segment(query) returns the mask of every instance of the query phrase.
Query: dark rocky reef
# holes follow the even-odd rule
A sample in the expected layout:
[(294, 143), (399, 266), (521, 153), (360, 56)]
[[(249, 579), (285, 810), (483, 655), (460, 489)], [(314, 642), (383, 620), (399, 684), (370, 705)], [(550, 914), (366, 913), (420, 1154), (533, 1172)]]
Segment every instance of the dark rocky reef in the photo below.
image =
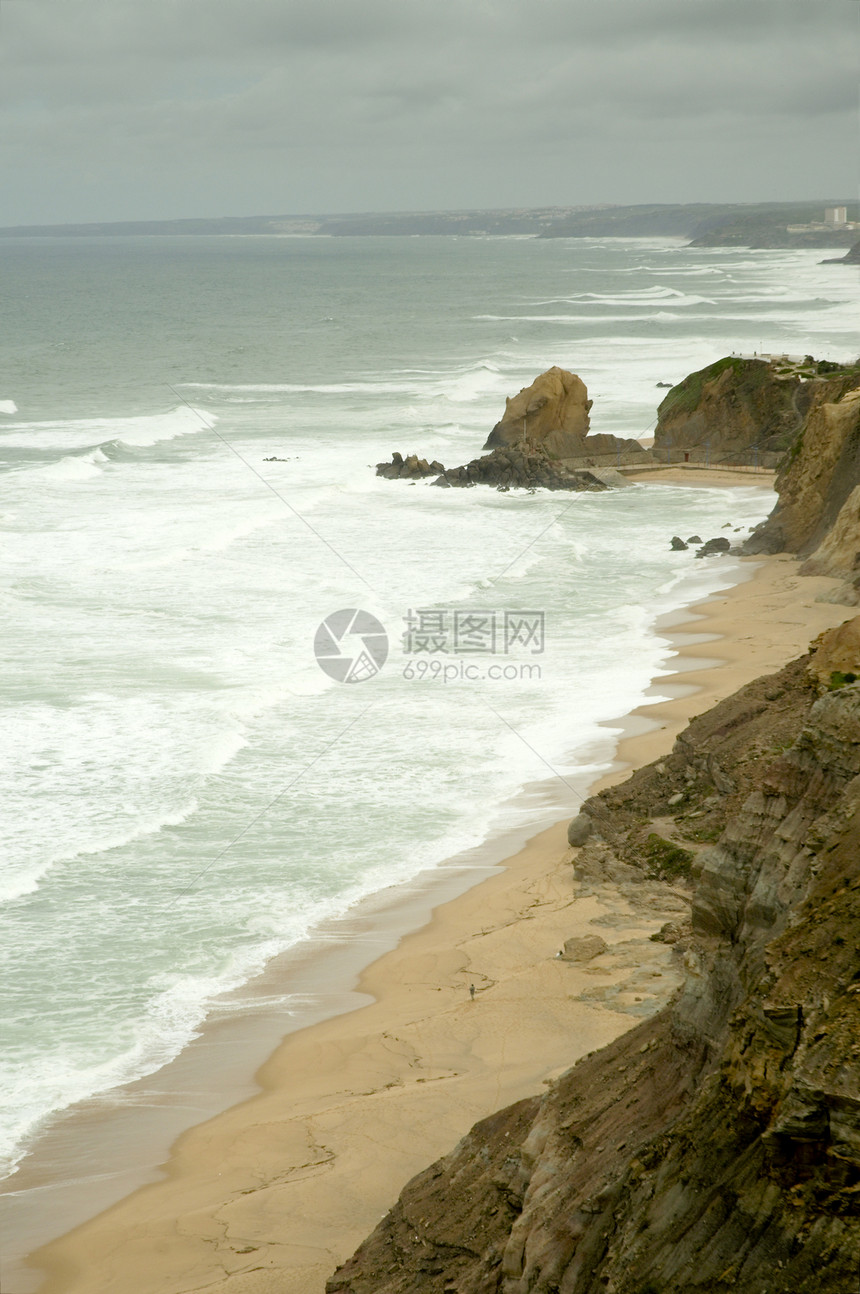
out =
[(854, 242), (845, 256), (836, 258), (829, 258), (821, 262), (823, 264), (839, 264), (860, 265), (860, 239)]
[(398, 452), (394, 452), (391, 462), (382, 462), (376, 465), (376, 475), (391, 479), (419, 479), (429, 476), (437, 476), (445, 471), (444, 465), (435, 460), (430, 464), (426, 459), (413, 455), (404, 456)]
[(731, 545), (729, 540), (723, 536), (720, 536), (706, 541), (701, 547), (697, 549), (695, 556), (699, 558), (728, 553), (731, 549)]
[(609, 485), (592, 473), (571, 471), (549, 455), (544, 449), (526, 445), (522, 447), (497, 448), (459, 468), (449, 470), (434, 483), (439, 486), (463, 487), (478, 484), (492, 485), (500, 489), (520, 488), (576, 491), (606, 489)]
[(656, 876), (675, 886), (692, 885), (692, 930), (664, 932), (683, 957), (687, 982), (667, 1009), (571, 1069), (547, 1091), (484, 1120), (448, 1155), (409, 1183), (391, 1212), (327, 1284), (328, 1294), (729, 1294), (848, 1294), (860, 1284), (860, 685), (829, 668), (860, 648), (859, 625), (823, 636), (818, 652), (740, 690), (688, 725), (669, 756), (587, 802), (573, 832), (581, 847), (574, 863), (581, 882)]
[(553, 458), (543, 448), (528, 446), (501, 448), (479, 457), (460, 467), (447, 469), (439, 462), (430, 463), (413, 455), (404, 458), (398, 453), (394, 454), (391, 463), (379, 463), (376, 469), (377, 474), (391, 479), (417, 479), (436, 475), (435, 486), (461, 488), (479, 485), (489, 485), (503, 491), (513, 488), (577, 491), (590, 490), (595, 491), (629, 484), (622, 475), (611, 469), (579, 469), (571, 468)]

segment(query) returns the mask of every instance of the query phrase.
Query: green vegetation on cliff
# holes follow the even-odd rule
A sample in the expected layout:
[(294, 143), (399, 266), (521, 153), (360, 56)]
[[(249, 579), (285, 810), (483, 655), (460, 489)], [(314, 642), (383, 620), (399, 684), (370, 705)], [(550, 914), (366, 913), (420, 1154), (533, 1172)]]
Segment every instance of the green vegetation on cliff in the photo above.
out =
[(740, 376), (748, 370), (761, 376), (766, 366), (756, 360), (750, 361), (737, 357), (724, 357), (700, 370), (693, 372), (673, 387), (664, 398), (658, 408), (658, 415), (663, 416), (681, 411), (691, 413), (697, 408), (701, 399), (704, 386), (723, 372), (730, 369)]
[(721, 462), (776, 467), (800, 430), (805, 399), (804, 376), (795, 362), (729, 355), (691, 374), (670, 390), (659, 406), (653, 452), (658, 461), (700, 461), (715, 465)]
[(856, 363), (842, 364), (807, 355), (801, 358), (785, 356), (727, 356), (689, 375), (670, 390), (659, 406), (653, 452), (658, 461), (677, 461), (683, 455), (684, 461), (736, 464), (780, 468), (788, 455), (797, 455), (810, 411), (819, 403), (837, 399), (858, 383), (860, 368)]

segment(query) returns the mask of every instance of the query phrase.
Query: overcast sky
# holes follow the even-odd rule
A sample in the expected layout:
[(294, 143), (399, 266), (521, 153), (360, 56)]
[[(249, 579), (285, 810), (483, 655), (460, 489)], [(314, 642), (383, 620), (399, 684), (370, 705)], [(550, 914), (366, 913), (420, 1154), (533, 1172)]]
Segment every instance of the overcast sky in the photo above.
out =
[(0, 225), (172, 217), (678, 201), (746, 201), (851, 196), (857, 192), (859, 0), (0, 0)]

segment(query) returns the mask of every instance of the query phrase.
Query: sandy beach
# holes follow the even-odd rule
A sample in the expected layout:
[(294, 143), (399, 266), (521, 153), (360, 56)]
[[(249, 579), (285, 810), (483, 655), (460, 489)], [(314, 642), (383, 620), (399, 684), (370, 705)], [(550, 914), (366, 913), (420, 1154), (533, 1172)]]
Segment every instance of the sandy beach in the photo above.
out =
[[(188, 1130), (176, 1141), (161, 1180), (147, 1185), (31, 1256), (31, 1266), (48, 1273), (44, 1294), (172, 1294), (219, 1289), (230, 1294), (322, 1294), (326, 1279), (390, 1207), (408, 1178), (452, 1147), (476, 1120), (538, 1090), (586, 1053), (604, 1045), (663, 1004), (680, 980), (676, 956), (648, 937), (687, 906), (685, 897), (662, 886), (642, 885), (635, 896), (619, 889), (577, 890), (566, 840), (566, 818), (531, 841), (488, 879), (435, 909), (431, 920), (362, 970), (351, 1002), (365, 1005), (290, 1034), (258, 1071), (259, 1094)], [(746, 682), (800, 654), (815, 635), (852, 615), (849, 607), (814, 601), (833, 581), (799, 577), (795, 558), (782, 556), (745, 562), (749, 579), (699, 605), (672, 626), (677, 672), (651, 688), (660, 699), (630, 716), (612, 780), (668, 751), (685, 722)], [(605, 939), (608, 951), (586, 963), (557, 957), (567, 938), (596, 934)], [(720, 473), (702, 472), (701, 483), (718, 484)]]

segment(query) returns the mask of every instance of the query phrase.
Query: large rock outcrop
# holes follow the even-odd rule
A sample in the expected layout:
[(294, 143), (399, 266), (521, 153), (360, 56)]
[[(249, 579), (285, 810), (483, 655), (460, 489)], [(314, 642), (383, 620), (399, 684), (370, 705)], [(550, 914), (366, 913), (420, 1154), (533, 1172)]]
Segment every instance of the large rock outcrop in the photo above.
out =
[[(817, 684), (807, 657), (741, 690), (689, 724), (670, 755), (585, 804), (593, 828), (576, 859), (581, 877), (662, 875), (676, 887), (693, 877), (693, 935), (680, 941), (687, 983), (670, 1007), (570, 1070), (546, 1092), (479, 1123), (451, 1154), (414, 1179), (366, 1242), (327, 1284), (330, 1294), (769, 1294), (847, 1294), (857, 1288), (860, 1265), (860, 694), (860, 684)], [(839, 639), (838, 651), (857, 638), (856, 628)]]
[(589, 415), (592, 405), (584, 382), (577, 376), (557, 366), (553, 366), (515, 396), (507, 398), (503, 417), (493, 428), (484, 447), (490, 449), (525, 444), (540, 445), (557, 458), (578, 454), (589, 429)]
[(505, 412), (488, 437), (484, 450), (512, 447), (542, 452), (572, 468), (614, 466), (652, 462), (650, 453), (636, 439), (622, 439), (609, 434), (589, 435), (591, 402), (584, 383), (579, 377), (555, 365), (536, 378), (532, 384), (506, 400)]
[(514, 488), (577, 491), (589, 490), (596, 491), (629, 486), (630, 482), (613, 467), (572, 467), (549, 456), (544, 449), (519, 446), (495, 450), (456, 468), (446, 468), (438, 462), (429, 463), (415, 455), (403, 456), (395, 451), (391, 461), (377, 464), (376, 474), (385, 478), (415, 480), (435, 475), (434, 485), (446, 488), (453, 487), (463, 488), (478, 485), (490, 485), (503, 492)]

